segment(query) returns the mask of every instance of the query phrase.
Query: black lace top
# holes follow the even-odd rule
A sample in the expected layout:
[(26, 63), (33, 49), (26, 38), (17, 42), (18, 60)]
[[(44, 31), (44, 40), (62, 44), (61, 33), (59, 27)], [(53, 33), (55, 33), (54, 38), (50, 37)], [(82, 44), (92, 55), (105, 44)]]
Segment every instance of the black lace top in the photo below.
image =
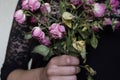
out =
[[(37, 62), (37, 64), (36, 66), (33, 62), (33, 64), (31, 64), (35, 66), (31, 68), (35, 68), (39, 66), (40, 68), (40, 66), (44, 66), (45, 62), (44, 64), (40, 63), (44, 61), (42, 61), (42, 56), (37, 54), (34, 54), (34, 56), (31, 52), (32, 48), (38, 43), (31, 44), (33, 40), (28, 40), (24, 39), (24, 36), (25, 34), (29, 29), (27, 24), (22, 24), (24, 25), (19, 24), (14, 20), (13, 19), (13, 24), (11, 29), (10, 38), (9, 36), (9, 41), (6, 53), (6, 57), (2, 68), (1, 71), (1, 78), (2, 80), (6, 80), (6, 79), (10, 72), (11, 72), (16, 69), (26, 69), (27, 71), (28, 67), (28, 64), (30, 60), (30, 59), (35, 58), (36, 58), (36, 59), (32, 61), (35, 62), (36, 62), (37, 59), (38, 64)], [(19, 1), (17, 8), (17, 10), (22, 6), (18, 5), (22, 2)]]
[[(95, 78), (95, 80), (120, 80), (119, 74), (120, 72), (120, 37), (120, 30), (116, 30), (115, 32), (112, 32), (112, 28), (111, 30), (110, 26), (107, 26), (104, 31), (101, 31), (100, 34), (99, 44), (97, 49), (95, 50), (89, 47), (88, 48), (88, 53), (89, 51), (87, 63), (91, 66), (97, 71), (97, 75), (93, 78)], [(33, 60), (32, 64), (32, 68), (36, 68), (44, 66), (48, 63), (44, 61), (43, 62), (43, 57), (41, 55), (37, 54), (35, 54), (31, 53), (31, 51), (34, 46), (35, 45), (37, 45), (38, 44), (34, 42), (35, 44), (30, 44), (33, 42), (30, 42), (35, 40), (28, 40), (24, 39), (24, 35), (28, 30), (28, 29), (27, 25), (21, 25), (13, 21), (13, 25), (11, 31), (11, 32), (7, 49), (6, 53), (6, 57), (2, 68), (1, 71), (1, 78), (2, 80), (6, 80), (9, 74), (14, 70), (19, 69), (23, 69), (27, 70), (28, 68), (28, 64), (31, 58)], [(85, 80), (85, 77), (83, 69), (78, 76), (78, 80)], [(19, 9), (19, 6), (18, 7)]]

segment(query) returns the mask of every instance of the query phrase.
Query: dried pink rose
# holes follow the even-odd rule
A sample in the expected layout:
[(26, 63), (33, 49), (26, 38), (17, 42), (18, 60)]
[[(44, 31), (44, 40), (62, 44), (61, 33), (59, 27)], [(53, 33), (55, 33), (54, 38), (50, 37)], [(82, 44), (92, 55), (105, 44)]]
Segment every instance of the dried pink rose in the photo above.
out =
[(43, 40), (39, 40), (41, 44), (48, 46), (52, 43), (51, 42), (49, 38), (47, 37), (46, 36)]
[(77, 6), (78, 5), (82, 4), (84, 2), (81, 0), (70, 0), (70, 3)]
[(45, 33), (38, 27), (34, 27), (32, 30), (32, 37), (36, 39), (42, 44), (48, 46), (52, 43), (51, 42), (49, 38), (47, 37), (45, 37)]
[(45, 33), (38, 27), (34, 27), (32, 30), (32, 37), (33, 37), (39, 40), (43, 40), (45, 37)]
[(28, 3), (29, 7), (31, 11), (34, 11), (40, 8), (41, 3), (37, 0), (29, 0)]
[(19, 9), (21, 10), (17, 10), (14, 15), (15, 19), (18, 23), (22, 23), (21, 24), (25, 22), (26, 18), (26, 16), (23, 11), (24, 10)]
[(64, 34), (66, 33), (65, 28), (64, 26), (56, 23), (53, 23), (49, 28), (49, 32), (52, 38), (58, 39), (62, 39)]
[(29, 9), (28, 0), (23, 0), (22, 3), (22, 9), (28, 10)]
[(93, 10), (95, 17), (103, 17), (105, 13), (106, 7), (106, 5), (101, 3), (96, 3), (92, 6), (94, 6), (94, 10)]
[(120, 2), (117, 0), (110, 0), (110, 4), (113, 12), (116, 13), (117, 13), (117, 10), (120, 4)]
[(112, 8), (115, 8), (119, 6), (120, 2), (117, 0), (110, 0), (110, 4)]
[(49, 14), (51, 11), (51, 7), (49, 3), (47, 3), (43, 4), (40, 8), (42, 13), (45, 14), (48, 12)]

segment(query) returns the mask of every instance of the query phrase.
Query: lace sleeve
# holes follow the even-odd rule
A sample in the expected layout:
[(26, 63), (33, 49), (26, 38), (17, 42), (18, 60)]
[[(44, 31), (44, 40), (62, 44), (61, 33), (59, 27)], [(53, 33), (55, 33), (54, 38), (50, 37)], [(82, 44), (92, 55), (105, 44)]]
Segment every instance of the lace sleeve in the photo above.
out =
[(9, 73), (16, 69), (27, 69), (28, 67), (28, 63), (30, 59), (30, 44), (29, 40), (24, 39), (24, 35), (27, 30), (28, 30), (27, 27), (28, 29), (27, 25), (21, 25), (16, 22), (17, 21), (13, 21), (13, 23), (11, 31), (8, 45), (6, 53), (6, 57), (2, 68), (1, 71), (1, 78), (2, 80), (6, 80), (8, 75), (9, 75)]

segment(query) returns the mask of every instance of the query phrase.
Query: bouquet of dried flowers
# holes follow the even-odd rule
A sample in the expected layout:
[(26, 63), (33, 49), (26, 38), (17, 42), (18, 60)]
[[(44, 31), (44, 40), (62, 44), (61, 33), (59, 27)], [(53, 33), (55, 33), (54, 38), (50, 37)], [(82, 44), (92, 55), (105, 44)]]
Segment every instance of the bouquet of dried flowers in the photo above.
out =
[[(26, 39), (34, 38), (38, 40), (39, 44), (39, 45), (35, 47), (33, 51), (34, 53), (38, 53), (42, 55), (47, 59), (54, 55), (64, 55), (62, 54), (77, 56), (81, 56), (85, 65), (81, 65), (86, 69), (88, 76), (88, 80), (91, 80), (92, 78), (91, 76), (95, 75), (96, 72), (88, 65), (86, 63), (86, 56), (87, 52), (86, 49), (86, 45), (90, 45), (94, 48), (97, 48), (98, 43), (98, 39), (99, 37), (97, 33), (101, 30), (103, 30), (103, 27), (110, 24), (113, 29), (113, 31), (117, 29), (120, 25), (120, 21), (118, 20), (120, 16), (119, 17), (120, 11), (118, 8), (119, 8), (120, 2), (119, 0), (106, 0), (102, 1), (98, 0), (50, 0), (46, 1), (42, 0), (22, 0), (22, 7), (21, 9), (16, 11), (14, 16), (16, 21), (21, 24), (25, 24), (28, 19), (29, 21), (29, 26), (30, 32), (26, 33), (25, 36)], [(32, 26), (32, 24), (35, 24), (35, 26)]]

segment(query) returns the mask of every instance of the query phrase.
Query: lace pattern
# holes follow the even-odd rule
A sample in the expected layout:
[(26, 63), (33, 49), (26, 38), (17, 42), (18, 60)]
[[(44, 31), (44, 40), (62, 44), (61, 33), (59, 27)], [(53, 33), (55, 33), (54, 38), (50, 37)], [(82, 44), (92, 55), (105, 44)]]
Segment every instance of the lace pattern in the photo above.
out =
[(5, 61), (6, 59), (5, 63), (8, 64), (9, 63), (10, 64), (14, 61), (15, 62), (19, 65), (22, 65), (24, 63), (21, 61), (26, 61), (24, 60), (28, 59), (30, 52), (29, 47), (30, 45), (28, 40), (24, 39), (24, 35), (27, 29), (27, 26), (25, 25), (21, 25), (17, 24), (14, 20), (11, 32), (9, 41), (7, 50), (6, 54), (6, 58)]
[[(30, 56), (31, 53), (29, 52), (31, 51), (30, 48), (30, 42), (31, 44), (30, 40), (28, 40), (24, 39), (25, 32), (29, 31), (28, 30), (28, 28), (26, 24), (21, 25), (19, 24), (14, 20), (13, 21), (13, 22), (10, 35), (9, 38), (8, 45), (6, 53), (6, 57), (3, 65), (1, 69), (1, 79), (3, 80), (7, 80), (8, 75), (14, 70), (17, 69), (28, 69), (28, 63), (31, 57)], [(19, 1), (18, 3), (17, 10), (21, 7), (20, 6), (21, 2)]]

